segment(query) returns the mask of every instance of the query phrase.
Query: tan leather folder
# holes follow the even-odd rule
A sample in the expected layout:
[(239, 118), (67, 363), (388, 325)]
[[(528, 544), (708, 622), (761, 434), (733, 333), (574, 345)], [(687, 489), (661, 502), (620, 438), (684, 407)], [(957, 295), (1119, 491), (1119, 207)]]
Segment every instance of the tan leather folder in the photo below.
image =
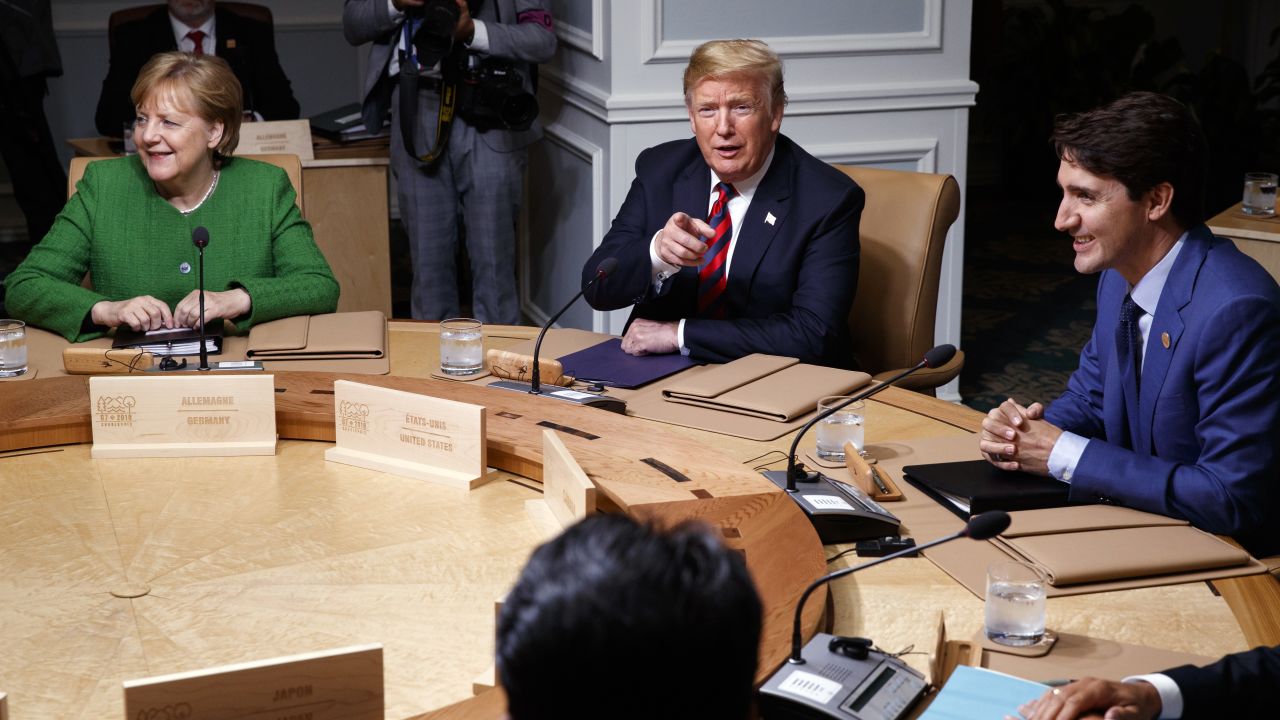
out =
[[(1110, 579), (1081, 580), (1049, 585), (1046, 595), (1054, 597), (1174, 584), (1263, 573), (1267, 568), (1247, 555), (1243, 563), (1161, 572), (1157, 563), (1141, 569), (1141, 576), (1115, 577), (1117, 570), (1104, 567), (1113, 561), (1109, 556), (1122, 550), (1119, 546), (1082, 550), (1079, 546), (1067, 541), (1065, 545), (1080, 562), (1100, 569), (1092, 572), (1114, 576)], [(1055, 528), (1074, 527), (1095, 529), (1102, 527), (1121, 529), (1132, 526), (1136, 518), (1145, 516), (1151, 520), (1140, 530), (1161, 532), (1167, 528), (1197, 531), (1185, 525), (1180, 528), (1166, 524), (1183, 522), (1113, 506), (1082, 505), (1011, 513), (1013, 521), (1005, 536), (1020, 542), (1029, 538), (1023, 533), (1036, 533)], [(902, 466), (980, 458), (976, 436), (968, 433), (952, 437), (928, 438), (871, 445), (868, 449), (879, 459), (878, 467), (896, 481), (902, 480)], [(941, 545), (923, 553), (929, 560), (980, 598), (985, 594), (986, 569), (991, 563), (1020, 558), (1010, 553), (1001, 542), (958, 542)], [(911, 485), (898, 482), (906, 498), (892, 509), (902, 522), (903, 533), (927, 540), (962, 529), (964, 522)], [(1161, 562), (1171, 562), (1185, 551), (1181, 544), (1160, 546), (1166, 539), (1142, 544), (1170, 557)], [(1085, 571), (1078, 567), (1062, 566), (1063, 577), (1085, 577)], [(1087, 533), (1069, 533), (1072, 542)], [(1045, 553), (1035, 542), (1033, 552)]]
[(754, 354), (708, 370), (697, 376), (682, 374), (671, 384), (663, 387), (662, 394), (666, 401), (779, 422), (788, 422), (815, 411), (817, 401), (826, 396), (845, 394), (870, 380), (864, 374), (833, 368), (802, 364), (794, 358)]
[(386, 355), (386, 319), (381, 311), (366, 311), (289, 317), (255, 326), (250, 331), (246, 357), (255, 360), (317, 360), (381, 358)]

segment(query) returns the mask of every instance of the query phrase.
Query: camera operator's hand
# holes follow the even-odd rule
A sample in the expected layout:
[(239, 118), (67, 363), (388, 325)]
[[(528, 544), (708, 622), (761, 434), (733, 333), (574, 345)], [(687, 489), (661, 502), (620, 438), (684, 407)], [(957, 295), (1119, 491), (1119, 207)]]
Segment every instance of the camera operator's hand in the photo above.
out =
[(413, 8), (422, 7), (425, 1), (426, 0), (392, 0), (393, 7), (402, 12), (409, 8)]
[(474, 36), (475, 24), (473, 19), (470, 14), (467, 0), (455, 0), (459, 10), (459, 19), (454, 31), (454, 39), (466, 43), (470, 43)]

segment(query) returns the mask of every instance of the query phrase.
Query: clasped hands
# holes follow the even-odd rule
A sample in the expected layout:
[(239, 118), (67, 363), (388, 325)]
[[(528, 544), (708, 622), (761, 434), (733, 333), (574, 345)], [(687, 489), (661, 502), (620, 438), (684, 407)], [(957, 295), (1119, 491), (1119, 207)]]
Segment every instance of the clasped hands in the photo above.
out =
[[(167, 328), (199, 326), (199, 291), (192, 291), (171, 310), (164, 302), (148, 295), (141, 296), (119, 301), (100, 301), (93, 306), (90, 313), (91, 319), (95, 324), (111, 327), (126, 325), (136, 331), (147, 331)], [(205, 322), (221, 319), (240, 317), (249, 313), (251, 309), (251, 297), (242, 287), (220, 292), (205, 291)]]
[(1063, 430), (1044, 420), (1044, 407), (1038, 402), (1024, 407), (1012, 399), (1008, 399), (991, 410), (983, 420), (979, 446), (985, 458), (995, 466), (1005, 470), (1018, 470), (1040, 475), (1048, 475), (1048, 458)]
[[(654, 241), (654, 253), (663, 262), (674, 267), (698, 267), (708, 247), (705, 239), (714, 237), (714, 230), (705, 222), (682, 212), (677, 212), (671, 216)], [(631, 324), (622, 338), (622, 349), (631, 355), (667, 354), (679, 351), (678, 321), (656, 321), (637, 317)]]

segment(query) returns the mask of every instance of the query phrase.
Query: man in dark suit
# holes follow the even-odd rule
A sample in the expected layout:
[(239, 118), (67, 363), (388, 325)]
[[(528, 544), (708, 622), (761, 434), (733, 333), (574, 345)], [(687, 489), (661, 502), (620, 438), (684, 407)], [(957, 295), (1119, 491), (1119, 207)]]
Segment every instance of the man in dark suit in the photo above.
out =
[(95, 118), (98, 131), (107, 136), (120, 136), (125, 123), (131, 123), (136, 114), (130, 93), (139, 71), (154, 54), (177, 50), (202, 54), (215, 54), (227, 61), (242, 86), (245, 110), (254, 112), (256, 119), (271, 120), (298, 119), (299, 106), (277, 56), (272, 29), (269, 25), (237, 14), (208, 0), (168, 0), (168, 9), (159, 9), (139, 20), (122, 24), (116, 28), (108, 73), (103, 83)]
[(14, 196), (26, 218), (29, 244), (38, 243), (48, 231), (66, 199), (66, 174), (57, 153), (43, 106), (47, 90), (47, 78), (61, 76), (62, 68), (51, 19), (51, 6), (49, 0), (0, 0), (0, 150), (14, 187)]
[(859, 250), (858, 229), (865, 193), (845, 175), (812, 156), (779, 132), (785, 103), (781, 65), (776, 54), (760, 41), (735, 40), (707, 42), (694, 51), (684, 75), (685, 101), (695, 138), (667, 143), (641, 152), (636, 162), (636, 177), (610, 230), (583, 269), (583, 284), (592, 279), (601, 260), (613, 256), (619, 261), (616, 271), (593, 287), (586, 298), (598, 310), (613, 310), (635, 304), (621, 346), (634, 355), (682, 352), (700, 360), (724, 363), (755, 352), (797, 357), (806, 362), (848, 367), (854, 361), (846, 323), (856, 290)]
[(1052, 689), (1040, 698), (1020, 708), (1019, 712), (1028, 720), (1071, 720), (1091, 713), (1104, 712), (1106, 720), (1188, 720), (1236, 717), (1247, 718), (1275, 717), (1276, 713), (1275, 680), (1280, 677), (1280, 647), (1259, 647), (1246, 652), (1229, 655), (1203, 668), (1187, 665), (1154, 674), (1131, 677), (1120, 683), (1092, 678), (1086, 678), (1059, 689)]
[(985, 417), (979, 447), (996, 466), (1050, 475), (1070, 484), (1072, 502), (1109, 502), (1187, 520), (1204, 530), (1233, 536), (1256, 556), (1280, 552), (1280, 403), (1280, 290), (1270, 275), (1229, 241), (1214, 237), (1204, 225), (1201, 192), (1207, 151), (1202, 133), (1189, 110), (1173, 99), (1153, 93), (1133, 93), (1095, 110), (1059, 119), (1053, 136), (1061, 159), (1058, 182), (1064, 191), (1055, 226), (1072, 237), (1077, 271), (1100, 272), (1096, 326), (1064, 393), (1046, 409), (1009, 400)]

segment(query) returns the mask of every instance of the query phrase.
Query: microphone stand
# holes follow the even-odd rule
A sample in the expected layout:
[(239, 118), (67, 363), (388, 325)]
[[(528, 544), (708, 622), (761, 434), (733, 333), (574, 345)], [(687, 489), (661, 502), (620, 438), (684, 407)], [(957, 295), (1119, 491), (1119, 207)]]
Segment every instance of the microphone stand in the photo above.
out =
[(208, 360), (205, 321), (204, 268), (204, 243), (195, 243), (198, 250), (199, 313), (200, 335), (199, 342), (200, 358), (199, 371), (207, 371), (211, 370)]

